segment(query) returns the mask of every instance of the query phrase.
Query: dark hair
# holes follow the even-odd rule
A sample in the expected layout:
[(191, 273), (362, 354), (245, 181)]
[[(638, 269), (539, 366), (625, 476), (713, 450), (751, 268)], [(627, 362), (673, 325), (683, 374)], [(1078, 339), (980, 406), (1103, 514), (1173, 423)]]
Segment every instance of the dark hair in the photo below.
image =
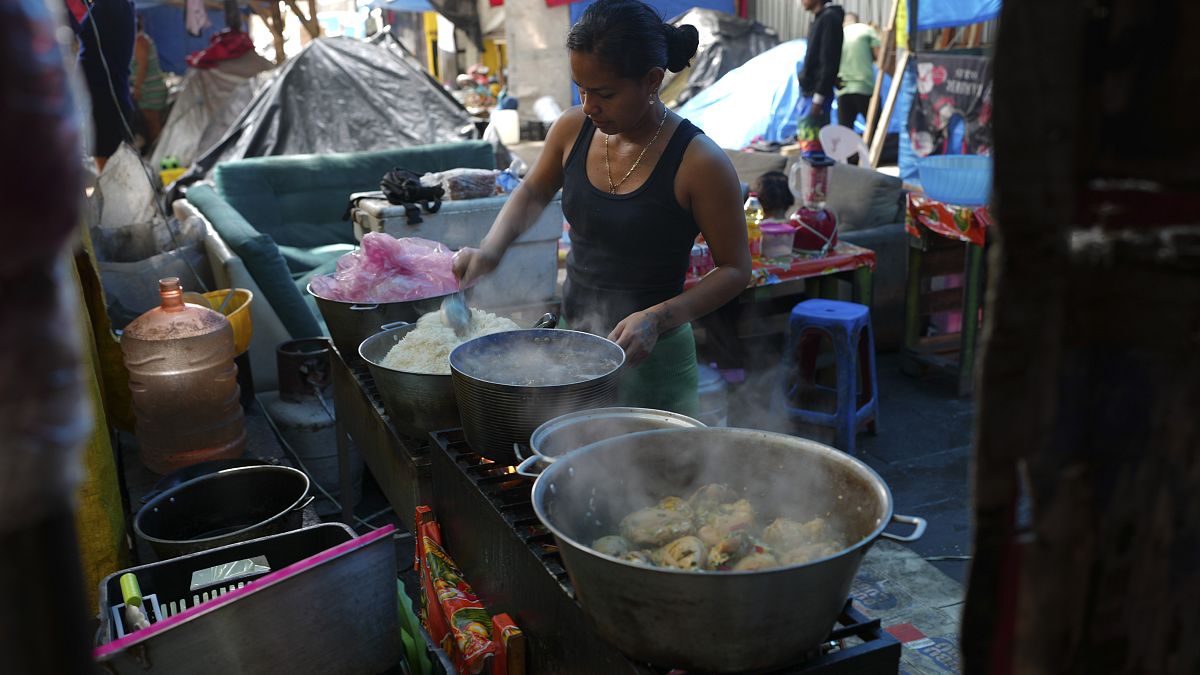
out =
[(787, 176), (780, 171), (769, 171), (758, 178), (753, 189), (757, 194), (765, 213), (770, 214), (785, 210), (794, 204), (794, 197), (789, 187)]
[(604, 63), (614, 68), (619, 76), (634, 79), (639, 78), (655, 67), (663, 67), (672, 72), (679, 72), (688, 66), (697, 49), (699, 37), (697, 29), (691, 25), (674, 26), (664, 22), (655, 9), (639, 0), (599, 0), (586, 9), (580, 20), (571, 28), (567, 40), (568, 49), (597, 56)]

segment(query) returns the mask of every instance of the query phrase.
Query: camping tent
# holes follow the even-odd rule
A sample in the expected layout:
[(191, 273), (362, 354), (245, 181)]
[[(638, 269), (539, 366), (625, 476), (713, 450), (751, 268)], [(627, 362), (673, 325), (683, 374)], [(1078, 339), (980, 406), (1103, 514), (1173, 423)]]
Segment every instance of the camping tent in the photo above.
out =
[(181, 87), (153, 153), (152, 164), (158, 167), (165, 156), (177, 157), (181, 166), (189, 166), (199, 154), (220, 140), (240, 114), (249, 104), (258, 88), (270, 78), (271, 63), (254, 52), (250, 52), (207, 69), (190, 68), (184, 77)]
[(669, 21), (674, 25), (691, 24), (700, 32), (697, 52), (689, 67), (677, 74), (668, 72), (661, 89), (661, 98), (671, 106), (676, 107), (685, 103), (699, 92), (719, 80), (722, 76), (760, 54), (778, 45), (780, 41), (775, 31), (757, 22), (709, 9), (694, 8)]
[(260, 90), (223, 138), (195, 162), (188, 176), (189, 181), (208, 173), (219, 162), (249, 157), (334, 152), (352, 152), (458, 141), (463, 138), (462, 130), (471, 126), (470, 115), (394, 41), (363, 42), (341, 36), (312, 41), (303, 51), (280, 67), (271, 83)]
[(705, 131), (722, 148), (742, 149), (759, 135), (768, 141), (781, 142), (795, 135), (797, 126), (796, 108), (801, 96), (795, 73), (804, 60), (807, 40), (791, 40), (755, 57), (694, 96), (676, 111)]

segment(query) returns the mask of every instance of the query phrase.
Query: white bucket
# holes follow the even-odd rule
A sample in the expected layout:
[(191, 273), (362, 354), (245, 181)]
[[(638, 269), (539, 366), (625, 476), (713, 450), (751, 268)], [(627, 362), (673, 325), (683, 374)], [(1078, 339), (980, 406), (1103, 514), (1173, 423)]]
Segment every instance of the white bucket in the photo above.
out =
[(514, 110), (493, 110), (490, 117), (491, 121), (499, 135), (501, 141), (504, 145), (509, 146), (517, 144), (520, 140), (520, 124), (518, 111)]

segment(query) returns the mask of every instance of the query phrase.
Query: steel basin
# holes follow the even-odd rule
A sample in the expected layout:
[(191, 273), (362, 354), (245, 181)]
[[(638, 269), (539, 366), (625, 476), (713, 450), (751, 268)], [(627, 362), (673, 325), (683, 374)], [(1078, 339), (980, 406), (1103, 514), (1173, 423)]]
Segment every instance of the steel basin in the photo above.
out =
[(545, 422), (531, 434), (529, 445), (532, 455), (523, 459), (516, 472), (536, 478), (537, 473), (533, 472), (534, 465), (551, 463), (566, 453), (604, 439), (626, 434), (659, 429), (684, 428), (702, 428), (707, 426), (696, 419), (673, 412), (646, 408), (626, 407), (614, 407), (580, 411), (563, 415)]
[(134, 529), (137, 535), (148, 542), (161, 560), (300, 528), (303, 508), (313, 499), (309, 496), (310, 482), (304, 472), (289, 467), (268, 465), (227, 469), (189, 480), (166, 490), (149, 501), (135, 516)]
[(440, 310), (442, 302), (449, 294), (408, 301), (385, 303), (357, 303), (334, 300), (323, 297), (314, 292), (310, 283), (307, 290), (314, 298), (325, 322), (334, 346), (344, 360), (351, 361), (357, 357), (359, 347), (365, 339), (379, 332), (381, 326), (402, 322), (415, 322), (425, 314)]
[[(537, 515), (555, 537), (578, 599), (600, 635), (631, 657), (666, 667), (702, 672), (749, 672), (776, 668), (802, 659), (828, 635), (849, 594), (850, 586), (869, 547), (881, 535), (908, 542), (922, 535), (924, 520), (894, 515), (891, 493), (880, 477), (866, 465), (834, 448), (800, 438), (752, 430), (706, 428), (650, 431), (612, 438), (575, 450), (547, 467), (534, 484), (533, 503)], [(758, 571), (694, 572), (639, 565), (597, 552), (588, 546), (597, 537), (618, 532), (618, 523), (628, 513), (670, 495), (688, 496), (702, 485), (718, 482), (740, 489), (758, 510), (761, 523), (781, 514), (796, 518), (826, 517), (854, 543), (831, 556), (803, 564)], [(885, 535), (884, 528), (893, 520), (917, 526), (909, 537)]]
[[(464, 343), (450, 353), (453, 386), (466, 439), (474, 451), (492, 460), (512, 464), (517, 462), (514, 445), (527, 445), (535, 429), (548, 420), (570, 412), (610, 406), (615, 402), (620, 372), (625, 359), (623, 350), (613, 342), (587, 333), (553, 329), (527, 329), (484, 336)], [(527, 373), (530, 378), (542, 378), (557, 367), (568, 367), (584, 375), (580, 381), (558, 384), (552, 378), (537, 384), (513, 384), (509, 375)]]
[(416, 373), (390, 368), (382, 364), (387, 353), (414, 328), (414, 323), (381, 332), (363, 341), (357, 351), (368, 366), (391, 422), (397, 430), (413, 438), (424, 439), (432, 431), (460, 426), (458, 407), (450, 375)]

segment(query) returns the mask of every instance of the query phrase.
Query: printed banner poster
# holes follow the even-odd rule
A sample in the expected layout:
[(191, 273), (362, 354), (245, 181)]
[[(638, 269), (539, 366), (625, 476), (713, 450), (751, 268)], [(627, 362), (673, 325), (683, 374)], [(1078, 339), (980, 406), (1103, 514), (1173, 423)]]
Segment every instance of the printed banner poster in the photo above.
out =
[(987, 57), (929, 54), (919, 54), (917, 58), (917, 90), (908, 118), (909, 135), (913, 149), (918, 157), (948, 154), (990, 155), (992, 143), (991, 117), (992, 111), (991, 91), (992, 87), (991, 62)]

